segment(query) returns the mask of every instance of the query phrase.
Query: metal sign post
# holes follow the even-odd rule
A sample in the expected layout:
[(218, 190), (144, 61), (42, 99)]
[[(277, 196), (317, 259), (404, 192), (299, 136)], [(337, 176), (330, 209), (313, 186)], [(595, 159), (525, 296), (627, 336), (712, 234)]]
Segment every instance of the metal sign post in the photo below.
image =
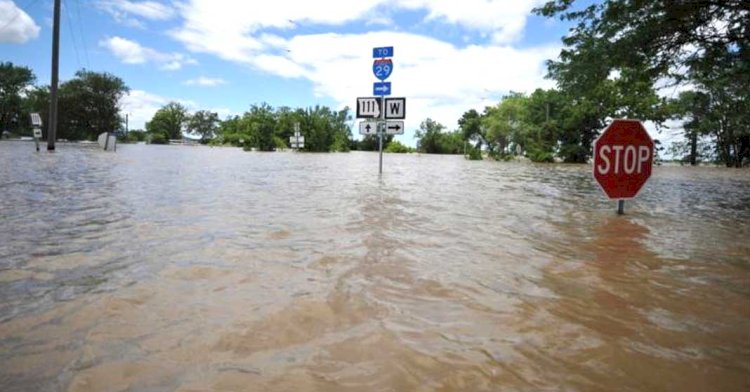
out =
[(389, 57), (393, 57), (393, 47), (373, 48), (373, 73), (380, 81), (373, 84), (373, 97), (363, 97), (357, 98), (356, 111), (356, 118), (367, 120), (359, 122), (359, 134), (364, 135), (377, 135), (378, 139), (379, 159), (379, 173), (382, 174), (383, 149), (383, 139), (385, 135), (400, 135), (404, 133), (404, 121), (387, 121), (391, 119), (405, 120), (406, 98), (385, 98), (391, 94), (391, 82), (384, 82), (392, 74), (393, 62)]
[[(379, 145), (379, 174), (382, 174), (383, 147), (383, 131), (380, 127), (385, 128), (380, 124), (384, 124), (385, 118), (385, 111), (381, 109), (381, 120), (378, 125)], [(381, 99), (381, 107), (384, 107), (384, 95)]]
[(301, 136), (299, 128), (299, 123), (295, 123), (294, 126), (295, 131), (294, 136), (290, 136), (290, 146), (298, 152), (300, 148), (304, 148), (304, 136)]

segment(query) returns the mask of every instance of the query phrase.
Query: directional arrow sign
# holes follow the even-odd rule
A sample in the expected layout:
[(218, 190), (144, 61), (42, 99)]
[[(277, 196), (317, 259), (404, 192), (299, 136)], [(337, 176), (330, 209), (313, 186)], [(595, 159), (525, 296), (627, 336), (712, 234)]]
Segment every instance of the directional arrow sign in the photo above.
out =
[(374, 121), (363, 121), (359, 123), (359, 133), (362, 135), (375, 135), (377, 132), (378, 127), (378, 123)]
[(404, 121), (387, 121), (386, 124), (386, 134), (391, 135), (400, 135), (404, 134)]
[(385, 98), (385, 119), (405, 119), (405, 108), (406, 98)]
[(379, 117), (381, 112), (380, 107), (380, 99), (373, 97), (365, 97), (361, 98), (357, 98), (357, 103), (356, 118), (375, 118)]
[(298, 141), (301, 143), (305, 142), (304, 141), (304, 136), (294, 137), (296, 136), (290, 136), (290, 143), (295, 143)]
[(391, 82), (375, 82), (373, 85), (373, 95), (379, 96), (383, 96), (390, 95), (391, 93)]

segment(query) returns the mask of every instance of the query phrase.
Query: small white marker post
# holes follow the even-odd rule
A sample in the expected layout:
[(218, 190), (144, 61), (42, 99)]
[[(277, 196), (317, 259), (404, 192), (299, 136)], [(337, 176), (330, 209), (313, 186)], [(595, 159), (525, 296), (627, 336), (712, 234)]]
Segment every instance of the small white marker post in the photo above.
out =
[(40, 151), (39, 142), (42, 136), (42, 130), (41, 132), (42, 122), (39, 113), (31, 113), (30, 115), (33, 128), (33, 135), (36, 147), (36, 151), (38, 152)]

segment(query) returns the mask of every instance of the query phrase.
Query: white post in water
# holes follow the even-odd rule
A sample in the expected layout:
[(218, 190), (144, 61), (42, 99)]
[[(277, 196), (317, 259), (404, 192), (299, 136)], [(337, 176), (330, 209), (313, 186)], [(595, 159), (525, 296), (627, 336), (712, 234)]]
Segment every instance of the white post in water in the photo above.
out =
[(40, 152), (39, 141), (42, 137), (42, 131), (41, 129), (42, 125), (42, 121), (39, 113), (31, 113), (30, 115), (33, 128), (33, 135), (35, 142), (36, 147), (36, 151)]

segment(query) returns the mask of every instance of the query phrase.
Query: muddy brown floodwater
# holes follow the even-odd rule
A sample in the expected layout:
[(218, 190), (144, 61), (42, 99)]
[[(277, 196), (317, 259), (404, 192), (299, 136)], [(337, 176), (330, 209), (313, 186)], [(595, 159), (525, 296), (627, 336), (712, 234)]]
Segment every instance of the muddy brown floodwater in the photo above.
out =
[(0, 391), (205, 391), (262, 390), (285, 391), (477, 391), (520, 390), (746, 391), (750, 389), (750, 171), (719, 168), (658, 167), (637, 200), (626, 203), (626, 216), (615, 216), (615, 203), (605, 200), (586, 166), (464, 161), (461, 156), (385, 155), (383, 176), (378, 178), (376, 153), (323, 154), (251, 153), (225, 148), (120, 145), (116, 154), (61, 143), (56, 154), (35, 153), (30, 143), (0, 142)]

